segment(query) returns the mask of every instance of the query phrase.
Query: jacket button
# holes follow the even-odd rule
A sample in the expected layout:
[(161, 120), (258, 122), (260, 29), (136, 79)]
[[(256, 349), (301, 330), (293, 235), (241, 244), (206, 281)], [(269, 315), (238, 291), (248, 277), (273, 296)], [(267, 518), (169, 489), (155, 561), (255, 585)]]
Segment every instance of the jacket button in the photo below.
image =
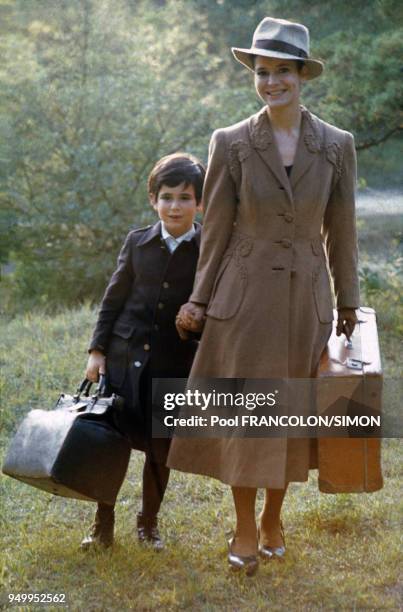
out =
[(288, 213), (287, 212), (284, 216), (285, 221), (288, 223), (292, 223), (294, 220), (294, 216), (292, 214)]
[(284, 248), (289, 248), (293, 245), (292, 244), (291, 240), (285, 238), (281, 240), (281, 243)]
[(164, 303), (160, 302), (158, 304), (158, 309), (162, 310), (164, 307)]
[(164, 281), (162, 285), (164, 289), (168, 289), (170, 285), (169, 284), (167, 281)]
[(154, 324), (154, 329), (155, 331), (159, 331), (159, 325), (158, 324)]
[(134, 364), (135, 367), (137, 368), (141, 367), (142, 363), (139, 361), (135, 361)]
[(150, 346), (147, 342), (145, 345), (144, 343), (144, 349), (145, 351), (149, 351), (150, 350)]

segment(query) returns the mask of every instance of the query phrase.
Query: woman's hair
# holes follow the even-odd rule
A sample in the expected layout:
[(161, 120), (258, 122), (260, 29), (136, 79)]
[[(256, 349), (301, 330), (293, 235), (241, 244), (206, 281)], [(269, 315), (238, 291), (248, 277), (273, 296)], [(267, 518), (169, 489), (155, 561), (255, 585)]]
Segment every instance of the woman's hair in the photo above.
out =
[(148, 178), (148, 192), (157, 198), (162, 185), (166, 185), (170, 187), (175, 187), (185, 182), (185, 187), (193, 185), (197, 204), (201, 201), (203, 185), (206, 172), (204, 165), (194, 156), (190, 154), (180, 152), (165, 156), (158, 161), (153, 168)]
[[(303, 60), (286, 60), (289, 61), (293, 61), (296, 63), (298, 72), (300, 73), (301, 72), (304, 65), (305, 65), (305, 61)], [(253, 55), (252, 58), (253, 64), (254, 69), (255, 67), (256, 59), (257, 55)]]

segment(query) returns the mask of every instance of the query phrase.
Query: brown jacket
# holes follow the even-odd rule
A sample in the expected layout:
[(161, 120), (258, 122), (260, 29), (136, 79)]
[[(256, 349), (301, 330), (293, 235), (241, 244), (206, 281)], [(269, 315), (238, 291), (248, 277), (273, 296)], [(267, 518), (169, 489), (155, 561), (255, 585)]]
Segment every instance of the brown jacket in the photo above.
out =
[[(315, 375), (321, 354), (331, 333), (333, 301), (328, 266), (332, 277), (337, 307), (359, 307), (355, 210), (356, 159), (352, 135), (324, 122), (303, 108), (301, 130), (293, 167), (289, 179), (282, 164), (267, 114), (264, 107), (259, 113), (233, 126), (218, 130), (213, 134), (204, 194), (205, 211), (200, 256), (191, 300), (207, 305), (207, 321), (190, 376), (242, 378), (310, 377)], [(290, 480), (307, 480), (312, 445), (309, 440), (265, 439), (241, 439), (189, 440), (176, 438), (171, 447), (169, 465), (177, 469), (210, 475), (232, 485), (281, 488)]]

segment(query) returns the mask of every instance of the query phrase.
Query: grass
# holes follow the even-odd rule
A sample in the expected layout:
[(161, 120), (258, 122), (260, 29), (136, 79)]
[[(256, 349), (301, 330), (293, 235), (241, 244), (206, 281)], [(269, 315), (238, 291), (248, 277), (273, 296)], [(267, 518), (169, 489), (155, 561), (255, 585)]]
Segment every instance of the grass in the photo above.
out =
[[(311, 473), (308, 483), (292, 484), (286, 499), (283, 517), (287, 541), (287, 558), (284, 562), (262, 565), (253, 580), (227, 571), (225, 532), (233, 527), (234, 513), (229, 488), (212, 479), (172, 472), (162, 514), (162, 532), (168, 546), (160, 555), (139, 547), (135, 537), (135, 515), (140, 506), (142, 455), (133, 452), (128, 474), (119, 496), (117, 507), (116, 545), (113, 552), (82, 553), (77, 546), (93, 520), (94, 504), (54, 497), (6, 477), (1, 478), (0, 584), (5, 608), (4, 594), (11, 592), (65, 592), (71, 610), (200, 610), (204, 611), (295, 610), (399, 610), (402, 604), (399, 586), (401, 499), (401, 441), (390, 439), (383, 442), (384, 489), (373, 494), (351, 495), (325, 495), (318, 492), (315, 472)], [(13, 430), (30, 408), (51, 406), (60, 391), (73, 389), (81, 377), (86, 359), (86, 346), (95, 318), (95, 311), (88, 306), (55, 315), (29, 314), (4, 322), (1, 389), (2, 405), (0, 440), (0, 461)], [(385, 377), (401, 377), (401, 340), (397, 333), (402, 320), (397, 301), (390, 298), (401, 286), (390, 271), (382, 276), (382, 288), (376, 288), (374, 279), (364, 279), (365, 302), (378, 310)], [(360, 226), (361, 252), (369, 255), (377, 230), (394, 240), (396, 224), (383, 221), (380, 231), (375, 217)], [(394, 263), (394, 244), (384, 251), (386, 263)], [(263, 500), (259, 491), (259, 506)]]
[(174, 473), (164, 505), (163, 533), (170, 547), (160, 554), (138, 548), (134, 535), (134, 517), (140, 501), (139, 473), (141, 460), (138, 456), (133, 459), (127, 480), (121, 492), (117, 512), (117, 544), (113, 553), (87, 554), (77, 550), (77, 545), (92, 517), (92, 505), (52, 497), (8, 479), (3, 485), (6, 515), (3, 545), (4, 565), (2, 569), (3, 589), (7, 591), (31, 591), (65, 592), (75, 610), (154, 610), (162, 606), (166, 609), (218, 610), (277, 610), (384, 609), (396, 610), (399, 605), (397, 586), (399, 559), (398, 539), (399, 515), (397, 506), (398, 474), (393, 458), (398, 448), (398, 441), (389, 441), (385, 450), (387, 481), (384, 490), (371, 495), (351, 495), (329, 496), (318, 494), (313, 475), (307, 485), (293, 485), (288, 495), (284, 517), (288, 547), (288, 556), (286, 562), (263, 565), (254, 580), (229, 573), (226, 568), (224, 531), (232, 525), (232, 504), (228, 490), (217, 482), (199, 477)]

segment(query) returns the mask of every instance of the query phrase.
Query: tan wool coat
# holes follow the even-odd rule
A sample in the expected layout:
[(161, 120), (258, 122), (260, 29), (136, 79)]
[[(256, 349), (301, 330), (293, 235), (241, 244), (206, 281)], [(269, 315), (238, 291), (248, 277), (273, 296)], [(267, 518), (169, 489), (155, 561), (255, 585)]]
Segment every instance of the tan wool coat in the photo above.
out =
[[(199, 261), (191, 301), (207, 304), (207, 319), (190, 377), (241, 378), (307, 378), (315, 376), (321, 354), (331, 333), (333, 301), (328, 269), (332, 276), (337, 307), (359, 307), (359, 284), (357, 270), (357, 241), (355, 219), (356, 158), (352, 135), (326, 123), (303, 108), (299, 141), (290, 178), (283, 167), (267, 113), (264, 107), (260, 112), (237, 124), (217, 131), (212, 135), (204, 195), (205, 212)], [(172, 441), (168, 464), (172, 468), (211, 476), (231, 485), (282, 488), (287, 481), (306, 481), (309, 467), (315, 466), (312, 442), (306, 439), (269, 438), (249, 439), (231, 438), (211, 439), (177, 438)]]

